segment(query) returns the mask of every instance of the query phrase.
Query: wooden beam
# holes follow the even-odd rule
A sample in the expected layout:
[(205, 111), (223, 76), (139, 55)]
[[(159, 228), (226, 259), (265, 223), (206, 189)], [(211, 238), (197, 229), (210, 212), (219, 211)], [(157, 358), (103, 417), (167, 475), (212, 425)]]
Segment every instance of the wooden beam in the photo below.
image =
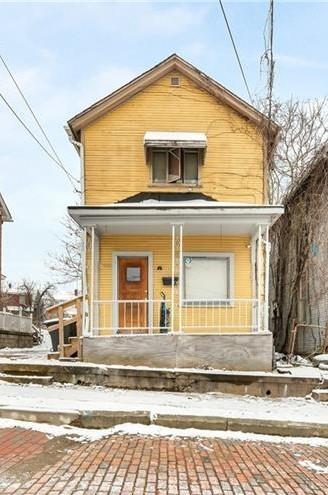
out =
[(59, 347), (60, 357), (63, 357), (64, 355), (64, 327), (63, 312), (63, 308), (61, 305), (58, 309), (58, 315), (59, 321), (58, 325), (59, 333)]

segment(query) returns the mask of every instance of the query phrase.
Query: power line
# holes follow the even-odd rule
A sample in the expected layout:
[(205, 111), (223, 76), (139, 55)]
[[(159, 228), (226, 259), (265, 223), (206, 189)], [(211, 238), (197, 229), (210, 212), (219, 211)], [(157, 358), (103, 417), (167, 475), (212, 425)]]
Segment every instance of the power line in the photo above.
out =
[(3, 95), (0, 95), (8, 107), (19, 121), (24, 127), (27, 131), (36, 141), (47, 154), (64, 172), (69, 179), (75, 190), (77, 188), (73, 183), (74, 180), (77, 184), (79, 182), (65, 167), (63, 163), (47, 135), (40, 122), (23, 92), (15, 78), (13, 74), (10, 70), (6, 62), (0, 53), (0, 59), (9, 75), (15, 86), (33, 117), (35, 121), (47, 142), (50, 147), (56, 158), (55, 160), (52, 155), (46, 149), (33, 134), (27, 126), (17, 114), (14, 110), (5, 99)]
[[(48, 157), (58, 165), (61, 166), (61, 165), (45, 147), (38, 139), (29, 128), (26, 124), (19, 116), (14, 109), (6, 99), (2, 93), (0, 93), (0, 97), (15, 117), (28, 133), (37, 143), (43, 150), (48, 156)], [(75, 183), (73, 181), (74, 177), (70, 174), (65, 172), (66, 174), (71, 183), (71, 185), (75, 188), (73, 189), (77, 192)]]
[(237, 60), (240, 69), (245, 85), (251, 104), (253, 101), (253, 99), (249, 88), (244, 70), (242, 65), (241, 62), (233, 35), (229, 24), (222, 1), (223, 0), (219, 0), (219, 2), (221, 9), (225, 22), (233, 47)]

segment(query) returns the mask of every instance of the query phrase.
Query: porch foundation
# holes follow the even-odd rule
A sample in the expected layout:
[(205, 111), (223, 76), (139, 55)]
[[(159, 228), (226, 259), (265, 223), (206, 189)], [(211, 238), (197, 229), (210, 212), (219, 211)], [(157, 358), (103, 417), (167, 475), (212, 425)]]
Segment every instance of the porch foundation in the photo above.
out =
[(83, 337), (83, 361), (97, 364), (135, 366), (146, 366), (158, 368), (181, 368), (222, 369), (234, 371), (272, 371), (273, 342), (271, 332), (249, 334), (198, 334), (134, 335), (119, 335), (88, 337)]

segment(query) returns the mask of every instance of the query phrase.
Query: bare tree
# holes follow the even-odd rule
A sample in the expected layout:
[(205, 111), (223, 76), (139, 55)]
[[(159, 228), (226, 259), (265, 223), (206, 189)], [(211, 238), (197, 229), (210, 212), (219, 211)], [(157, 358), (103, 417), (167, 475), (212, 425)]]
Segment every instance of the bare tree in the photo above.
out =
[(67, 215), (62, 222), (64, 229), (64, 233), (61, 242), (61, 252), (57, 253), (49, 253), (49, 259), (48, 266), (55, 276), (55, 284), (65, 284), (73, 282), (80, 281), (82, 276), (82, 251), (83, 247), (82, 230), (72, 219), (72, 218)]
[[(271, 305), (272, 327), (277, 348), (286, 350), (293, 319), (303, 323), (303, 315), (307, 312), (300, 309), (300, 295), (304, 289), (304, 280), (315, 273), (316, 292), (320, 298), (327, 290), (327, 273), (319, 275), (318, 261), (314, 259), (311, 251), (314, 244), (319, 242), (323, 252), (323, 246), (327, 244), (326, 237), (321, 228), (325, 213), (327, 189), (326, 157), (328, 138), (328, 100), (298, 101), (291, 99), (284, 102), (278, 101), (272, 102), (272, 118), (281, 128), (279, 139), (268, 164), (268, 188), (270, 202), (285, 204), (285, 213), (271, 231), (272, 254), (271, 259)], [(321, 176), (306, 180), (310, 171), (317, 166), (321, 171)], [(265, 112), (267, 103), (260, 103), (260, 108)], [(307, 307), (308, 315), (310, 303), (308, 298)], [(315, 281), (311, 280), (312, 288)]]
[(55, 299), (52, 292), (54, 288), (53, 284), (49, 283), (39, 284), (37, 282), (24, 279), (19, 286), (19, 290), (26, 294), (29, 307), (32, 309), (33, 321), (36, 326), (40, 327), (45, 317), (45, 313), (47, 308), (53, 304), (55, 304)]
[[(271, 117), (281, 128), (276, 148), (270, 158), (268, 180), (268, 186), (270, 202), (275, 203), (282, 202), (287, 195), (298, 183), (314, 158), (319, 149), (328, 142), (328, 98), (312, 100), (300, 101), (292, 99), (285, 101), (274, 101), (271, 106)], [(263, 100), (259, 102), (259, 108), (265, 113), (267, 113), (267, 100)]]

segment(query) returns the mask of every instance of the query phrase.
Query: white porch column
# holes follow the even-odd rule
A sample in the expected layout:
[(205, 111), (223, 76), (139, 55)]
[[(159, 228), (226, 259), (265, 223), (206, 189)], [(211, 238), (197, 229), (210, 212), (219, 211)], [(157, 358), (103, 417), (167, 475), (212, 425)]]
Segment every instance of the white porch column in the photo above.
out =
[(170, 331), (172, 332), (174, 328), (174, 319), (175, 313), (174, 309), (175, 301), (175, 289), (174, 285), (175, 271), (175, 229), (176, 225), (172, 224), (171, 229), (171, 235), (172, 233), (171, 240), (171, 316)]
[(83, 229), (82, 264), (82, 335), (86, 335), (90, 332), (89, 321), (89, 310), (87, 300), (87, 264), (86, 260), (87, 240), (87, 228)]
[(181, 334), (182, 330), (182, 311), (183, 289), (183, 226), (184, 225), (180, 224), (179, 229), (179, 331)]
[(94, 303), (95, 297), (94, 299), (95, 277), (95, 226), (91, 227), (91, 262), (90, 285), (90, 289), (89, 306), (90, 304), (89, 313), (89, 325), (90, 335), (94, 335)]
[(264, 295), (264, 316), (263, 320), (264, 327), (264, 331), (269, 331), (269, 281), (270, 259), (270, 254), (271, 246), (269, 240), (269, 226), (266, 226), (265, 235), (265, 277), (264, 284), (265, 282)]
[[(177, 316), (177, 320), (178, 331), (182, 333), (182, 312), (183, 290), (183, 224), (172, 224), (172, 242), (171, 246), (172, 251), (171, 256), (171, 325), (171, 331), (175, 331), (175, 319)], [(176, 315), (175, 308), (176, 301), (175, 286), (175, 281), (176, 273), (178, 276), (179, 289), (178, 294), (178, 311)]]
[(258, 305), (257, 314), (257, 330), (259, 333), (262, 329), (262, 307), (261, 300), (262, 282), (261, 284), (262, 278), (262, 226), (260, 225), (258, 226), (257, 259), (257, 301)]

